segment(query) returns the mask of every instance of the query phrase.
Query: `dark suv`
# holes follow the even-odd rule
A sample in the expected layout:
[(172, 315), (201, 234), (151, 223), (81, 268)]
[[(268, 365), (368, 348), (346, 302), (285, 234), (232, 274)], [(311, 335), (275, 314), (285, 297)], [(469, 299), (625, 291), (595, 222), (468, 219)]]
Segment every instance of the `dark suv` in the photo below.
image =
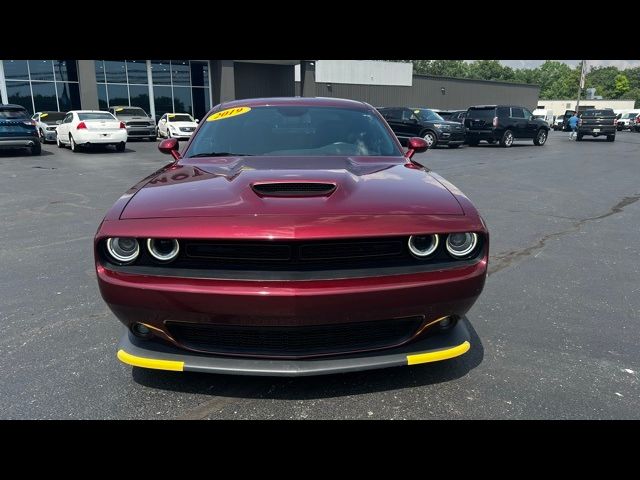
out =
[(36, 122), (31, 119), (29, 114), (25, 108), (19, 105), (8, 104), (4, 104), (0, 106), (0, 148), (14, 149), (21, 148), (29, 148), (32, 155), (40, 155), (41, 151), (41, 142), (39, 134), (36, 128)]
[(451, 148), (456, 148), (463, 144), (465, 139), (465, 133), (464, 128), (460, 123), (456, 122), (447, 121), (432, 110), (424, 108), (386, 107), (378, 109), (400, 141), (404, 141), (409, 138), (418, 136), (424, 138), (429, 148), (433, 148), (437, 145), (447, 145)]
[(528, 109), (520, 106), (502, 105), (471, 106), (467, 111), (465, 123), (468, 145), (477, 145), (482, 139), (491, 144), (497, 142), (504, 147), (511, 147), (515, 139), (533, 139), (534, 145), (543, 146), (548, 138), (549, 126), (543, 119), (535, 119)]

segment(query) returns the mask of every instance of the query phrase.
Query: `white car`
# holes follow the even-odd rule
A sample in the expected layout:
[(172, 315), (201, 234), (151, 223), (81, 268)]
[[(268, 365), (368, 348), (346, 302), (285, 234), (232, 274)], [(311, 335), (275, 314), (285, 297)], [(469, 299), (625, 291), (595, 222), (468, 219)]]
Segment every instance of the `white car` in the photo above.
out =
[(61, 149), (68, 144), (73, 152), (77, 152), (79, 148), (83, 146), (100, 145), (114, 145), (117, 151), (121, 152), (125, 150), (127, 135), (126, 125), (108, 112), (88, 110), (80, 110), (76, 111), (69, 111), (61, 122), (57, 127), (57, 144)]
[(66, 114), (65, 112), (49, 111), (43, 111), (41, 112), (36, 112), (31, 118), (35, 121), (38, 132), (43, 143), (50, 141), (55, 143), (56, 139), (57, 120), (63, 120)]
[(171, 138), (190, 138), (197, 127), (197, 122), (191, 115), (184, 113), (165, 113), (160, 119), (158, 123), (158, 134), (160, 137)]

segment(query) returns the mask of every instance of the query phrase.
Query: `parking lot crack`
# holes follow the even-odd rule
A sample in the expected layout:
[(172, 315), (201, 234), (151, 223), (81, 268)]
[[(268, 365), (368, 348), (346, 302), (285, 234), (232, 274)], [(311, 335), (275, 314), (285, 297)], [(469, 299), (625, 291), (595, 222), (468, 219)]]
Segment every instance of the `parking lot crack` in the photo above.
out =
[(491, 258), (488, 274), (491, 275), (511, 266), (523, 259), (544, 248), (548, 241), (572, 233), (579, 231), (583, 225), (590, 222), (603, 219), (622, 212), (624, 208), (640, 200), (640, 194), (633, 194), (635, 195), (625, 197), (613, 206), (606, 212), (600, 215), (592, 217), (587, 217), (576, 221), (567, 228), (558, 232), (553, 232), (546, 235), (539, 239), (535, 244), (520, 250), (513, 250)]

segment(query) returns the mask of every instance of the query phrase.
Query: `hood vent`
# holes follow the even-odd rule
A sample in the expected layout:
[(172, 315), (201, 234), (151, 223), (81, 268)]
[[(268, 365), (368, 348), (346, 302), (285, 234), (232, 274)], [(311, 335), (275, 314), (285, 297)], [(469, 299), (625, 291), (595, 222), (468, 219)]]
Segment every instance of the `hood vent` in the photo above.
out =
[(321, 196), (330, 196), (335, 190), (337, 185), (329, 183), (320, 183), (314, 182), (310, 183), (286, 182), (281, 183), (263, 183), (251, 185), (253, 189), (259, 196), (268, 197), (298, 197)]

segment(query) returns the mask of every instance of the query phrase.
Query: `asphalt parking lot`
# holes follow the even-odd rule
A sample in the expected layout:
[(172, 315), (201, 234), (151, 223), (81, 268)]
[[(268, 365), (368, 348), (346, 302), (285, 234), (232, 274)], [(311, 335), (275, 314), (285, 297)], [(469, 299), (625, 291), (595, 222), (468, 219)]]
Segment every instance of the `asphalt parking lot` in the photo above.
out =
[(122, 418), (369, 419), (564, 418), (587, 419), (640, 418), (640, 242), (640, 133), (619, 132), (615, 143), (588, 139), (579, 143), (568, 141), (567, 133), (553, 132), (544, 148), (522, 141), (508, 149), (486, 145), (456, 149), (437, 148), (419, 156), (428, 166), (461, 188), (474, 202), (489, 225), (491, 236), (490, 274), (483, 294), (467, 316), (473, 335), (472, 349), (466, 355), (446, 362), (359, 373), (295, 379), (212, 375), (134, 369), (119, 362), (114, 353), (123, 328), (101, 300), (95, 279), (91, 240), (106, 210), (129, 187), (169, 161), (151, 142), (129, 142), (126, 152), (104, 151), (73, 153), (48, 143), (39, 157), (0, 152), (0, 369), (0, 418)]

